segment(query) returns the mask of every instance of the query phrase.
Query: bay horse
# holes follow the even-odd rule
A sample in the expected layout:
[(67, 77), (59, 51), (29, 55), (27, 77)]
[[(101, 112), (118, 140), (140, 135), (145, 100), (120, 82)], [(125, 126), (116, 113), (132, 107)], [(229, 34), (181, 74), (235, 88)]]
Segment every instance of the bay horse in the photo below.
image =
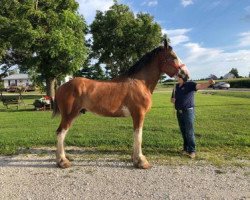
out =
[(133, 66), (124, 74), (109, 81), (98, 81), (80, 77), (75, 78), (62, 85), (56, 90), (52, 117), (60, 113), (61, 117), (61, 121), (57, 131), (57, 140), (56, 161), (58, 166), (62, 168), (67, 168), (71, 166), (70, 162), (66, 157), (64, 147), (64, 139), (74, 119), (81, 113), (87, 111), (103, 116), (114, 117), (126, 117), (131, 116), (133, 121), (134, 135), (134, 139), (132, 159), (135, 167), (145, 169), (149, 168), (151, 166), (144, 155), (143, 155), (141, 146), (142, 144), (142, 132), (145, 114), (150, 110), (152, 102), (151, 98), (158, 81), (163, 73), (165, 73), (171, 77), (172, 77), (178, 74), (181, 68), (187, 72), (186, 67), (180, 60), (166, 40), (164, 40), (164, 45), (157, 48), (146, 54)]

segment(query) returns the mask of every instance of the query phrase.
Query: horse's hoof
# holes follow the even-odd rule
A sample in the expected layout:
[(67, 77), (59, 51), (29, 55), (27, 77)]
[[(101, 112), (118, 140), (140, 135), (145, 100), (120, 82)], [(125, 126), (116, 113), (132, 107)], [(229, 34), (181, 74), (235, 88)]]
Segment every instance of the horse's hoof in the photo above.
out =
[(142, 169), (148, 169), (152, 167), (147, 160), (144, 160), (140, 159), (138, 160), (136, 161), (138, 162), (134, 162), (134, 166), (137, 168)]
[(147, 162), (142, 164), (138, 167), (141, 169), (150, 169), (152, 166)]
[(71, 167), (71, 163), (67, 160), (59, 160), (61, 161), (57, 162), (58, 167), (64, 169)]
[(140, 164), (139, 162), (136, 166), (137, 168), (142, 169), (150, 169), (152, 167), (148, 162), (144, 162), (144, 164), (142, 161)]

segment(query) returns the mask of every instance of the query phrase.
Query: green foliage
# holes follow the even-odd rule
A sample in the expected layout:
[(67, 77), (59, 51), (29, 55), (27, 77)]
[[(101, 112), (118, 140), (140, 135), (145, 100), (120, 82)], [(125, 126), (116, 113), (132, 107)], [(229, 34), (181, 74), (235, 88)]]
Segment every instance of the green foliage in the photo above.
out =
[(4, 88), (4, 84), (1, 80), (0, 82), (0, 100), (2, 100), (2, 94), (5, 89)]
[(86, 65), (80, 70), (73, 74), (75, 75), (73, 76), (84, 77), (97, 80), (102, 80), (106, 79), (106, 78), (102, 69), (100, 66), (101, 65), (96, 64), (94, 65)]
[(239, 76), (237, 68), (232, 68), (229, 73), (233, 74), (236, 78), (239, 78)]
[(230, 97), (237, 97), (246, 98), (250, 99), (250, 92), (240, 92), (236, 91), (238, 92), (231, 91), (223, 92), (216, 90), (215, 90), (211, 92), (211, 94), (216, 95)]
[(226, 80), (226, 82), (230, 83), (230, 87), (233, 88), (250, 88), (250, 78), (239, 78), (241, 79), (236, 79)]
[[(1, 38), (0, 43), (2, 42), (0, 53), (6, 51), (13, 53), (12, 59), (24, 70), (28, 70), (32, 69), (41, 74), (42, 78), (47, 81), (62, 77), (66, 75), (71, 74), (79, 69), (83, 64), (86, 59), (87, 54), (87, 50), (84, 39), (87, 28), (83, 17), (77, 13), (78, 5), (74, 0), (29, 0), (25, 1), (5, 0), (0, 3), (1, 10), (0, 13), (0, 26)], [(21, 59), (16, 59), (17, 57)]]
[(90, 31), (93, 36), (93, 40), (92, 49), (94, 57), (99, 60), (99, 64), (106, 64), (106, 69), (110, 74), (111, 77), (114, 77), (124, 72), (140, 58), (147, 52), (151, 50), (160, 44), (162, 38), (161, 29), (160, 25), (153, 21), (153, 17), (148, 14), (140, 13), (135, 16), (128, 6), (116, 3), (106, 12), (102, 12), (98, 11), (94, 20), (90, 27)]

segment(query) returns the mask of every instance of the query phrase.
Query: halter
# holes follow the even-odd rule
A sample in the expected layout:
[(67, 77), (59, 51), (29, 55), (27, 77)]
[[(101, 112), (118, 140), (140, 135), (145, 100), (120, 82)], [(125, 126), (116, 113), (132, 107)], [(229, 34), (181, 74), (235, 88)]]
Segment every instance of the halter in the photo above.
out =
[(185, 66), (186, 65), (182, 63), (182, 64), (178, 65), (176, 64), (177, 63), (171, 62), (167, 60), (166, 63), (172, 66), (178, 70)]
[(165, 60), (165, 63), (175, 68), (176, 70), (177, 68), (177, 73), (172, 75), (171, 77), (177, 75), (181, 69), (182, 68), (185, 66), (186, 66), (186, 65), (182, 63), (182, 64), (179, 65), (174, 62), (168, 61), (170, 60)]
[[(175, 68), (177, 71), (175, 74), (170, 75), (168, 74), (171, 78), (172, 77), (178, 74), (181, 69), (185, 66), (187, 65), (183, 64), (178, 57), (178, 55), (176, 59), (178, 59), (179, 63), (180, 63), (182, 64), (176, 64), (173, 60), (168, 58), (168, 56), (165, 60), (164, 58), (164, 63), (166, 63), (166, 64), (171, 66)], [(172, 52), (172, 47), (168, 45), (168, 42), (165, 38), (164, 43), (164, 47), (166, 50), (167, 51), (171, 50)]]

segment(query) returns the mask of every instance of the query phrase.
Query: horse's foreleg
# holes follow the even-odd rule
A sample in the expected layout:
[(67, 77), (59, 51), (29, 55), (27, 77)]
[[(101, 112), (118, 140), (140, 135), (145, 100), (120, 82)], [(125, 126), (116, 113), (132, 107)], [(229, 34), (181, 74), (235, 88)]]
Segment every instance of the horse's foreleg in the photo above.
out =
[(66, 157), (64, 147), (64, 140), (66, 135), (68, 131), (68, 129), (63, 129), (59, 127), (59, 129), (57, 131), (57, 144), (56, 159), (57, 165), (62, 168), (67, 168), (71, 166), (71, 164), (67, 158)]
[(142, 134), (143, 122), (143, 118), (141, 119), (133, 119), (134, 123), (134, 138), (133, 153), (132, 157), (133, 159), (133, 163), (135, 167), (139, 168), (146, 169), (150, 168), (150, 165), (147, 160), (145, 156), (143, 155), (141, 146), (142, 144)]

